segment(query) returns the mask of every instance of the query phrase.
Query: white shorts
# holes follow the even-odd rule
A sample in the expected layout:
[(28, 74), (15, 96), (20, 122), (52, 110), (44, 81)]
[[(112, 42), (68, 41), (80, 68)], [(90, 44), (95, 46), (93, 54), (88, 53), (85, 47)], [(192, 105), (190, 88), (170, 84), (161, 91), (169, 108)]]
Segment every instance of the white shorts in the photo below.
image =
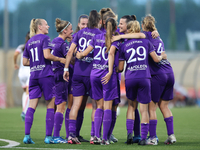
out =
[(27, 69), (23, 70), (22, 69), (20, 70), (19, 71), (18, 75), (22, 88), (26, 88), (29, 84), (30, 74), (29, 70), (25, 70)]

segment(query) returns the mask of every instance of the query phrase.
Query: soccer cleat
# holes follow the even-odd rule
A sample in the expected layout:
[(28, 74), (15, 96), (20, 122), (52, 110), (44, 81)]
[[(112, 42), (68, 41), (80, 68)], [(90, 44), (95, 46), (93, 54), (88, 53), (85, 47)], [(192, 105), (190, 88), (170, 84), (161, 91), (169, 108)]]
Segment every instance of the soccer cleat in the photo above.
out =
[(61, 137), (53, 137), (52, 141), (54, 144), (61, 143), (68, 143), (67, 140), (66, 140)]
[(100, 144), (102, 140), (101, 139), (95, 136), (94, 139), (94, 144), (99, 145), (100, 145)]
[(140, 140), (138, 143), (138, 145), (143, 145), (141, 146), (147, 145), (147, 144), (146, 140), (142, 139), (144, 140)]
[(137, 143), (141, 140), (141, 136), (139, 135), (135, 136), (133, 138), (133, 143)]
[(91, 136), (90, 140), (90, 144), (94, 144), (94, 136)]
[(158, 145), (158, 143), (156, 137), (152, 138), (148, 138), (147, 141), (147, 145)]
[[(159, 142), (159, 140), (156, 134), (156, 139), (158, 144)], [(149, 139), (151, 137), (149, 136), (146, 138)]]
[(176, 142), (176, 138), (174, 134), (171, 134), (170, 137), (169, 135), (167, 139), (164, 143), (168, 145), (168, 144), (172, 144)]
[(126, 141), (127, 145), (132, 144), (133, 144), (132, 132), (131, 134), (130, 132), (127, 136), (127, 143)]
[(85, 139), (81, 136), (77, 136), (78, 140), (81, 142), (89, 142), (89, 141)]
[(113, 136), (115, 135), (111, 134), (110, 139), (112, 141), (115, 143), (118, 142), (118, 139)]
[(25, 113), (23, 111), (20, 116), (21, 116), (23, 122), (24, 120), (25, 122)]
[(46, 136), (44, 140), (44, 143), (48, 144), (52, 144), (53, 142), (53, 140), (52, 136)]
[(106, 141), (103, 139), (100, 144), (103, 145), (109, 145), (110, 144), (108, 140)]
[(74, 137), (70, 136), (68, 138), (68, 144), (81, 144), (81, 142), (76, 138), (78, 137)]
[(31, 135), (25, 135), (24, 140), (23, 138), (23, 143), (26, 144), (35, 144), (35, 142), (33, 142), (30, 136)]

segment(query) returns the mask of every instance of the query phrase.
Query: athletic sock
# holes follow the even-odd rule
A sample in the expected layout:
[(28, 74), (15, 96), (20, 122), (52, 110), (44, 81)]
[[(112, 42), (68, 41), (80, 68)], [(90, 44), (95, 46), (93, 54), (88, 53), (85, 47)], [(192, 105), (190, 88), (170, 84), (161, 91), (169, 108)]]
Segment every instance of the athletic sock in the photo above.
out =
[(167, 131), (168, 135), (174, 134), (173, 123), (173, 116), (172, 116), (168, 118), (165, 118), (164, 120), (166, 123)]
[(104, 111), (103, 122), (103, 138), (106, 142), (107, 141), (108, 135), (108, 133), (110, 129), (112, 116), (112, 111), (108, 109)]
[(74, 137), (76, 137), (76, 120), (73, 120), (69, 119), (69, 136)]
[(147, 123), (141, 123), (141, 140), (146, 140), (149, 129), (149, 124)]
[(92, 121), (91, 124), (91, 136), (93, 137), (95, 135), (94, 128), (94, 121)]
[(70, 109), (68, 107), (65, 114), (65, 125), (66, 135), (66, 139), (68, 139), (69, 135), (69, 117)]
[(32, 126), (34, 115), (35, 109), (34, 109), (30, 107), (29, 107), (25, 116), (25, 135), (29, 135), (30, 134), (30, 130)]
[(133, 127), (134, 132), (134, 136), (140, 136), (140, 117), (138, 109), (135, 110), (135, 115), (134, 128)]
[(100, 108), (96, 109), (94, 117), (94, 121), (95, 131), (95, 137), (96, 135), (99, 139), (100, 138), (100, 134), (102, 122), (103, 114), (103, 109), (98, 109)]
[(80, 131), (82, 126), (84, 115), (84, 110), (79, 110), (78, 113), (76, 125), (76, 136), (80, 136)]
[(127, 134), (132, 134), (133, 132), (134, 124), (134, 120), (130, 119), (126, 119), (126, 122)]
[(59, 112), (56, 112), (54, 118), (54, 137), (60, 137), (60, 131), (62, 126), (63, 120), (63, 114)]
[(150, 120), (149, 123), (149, 133), (151, 138), (156, 137), (156, 132), (157, 120)]
[(47, 108), (46, 119), (46, 136), (52, 136), (52, 134), (54, 123), (54, 109), (53, 108), (49, 108), (48, 110)]
[(116, 118), (116, 111), (112, 111), (112, 117), (111, 126), (108, 134), (108, 138), (109, 140), (111, 135), (112, 135), (115, 125), (117, 116)]

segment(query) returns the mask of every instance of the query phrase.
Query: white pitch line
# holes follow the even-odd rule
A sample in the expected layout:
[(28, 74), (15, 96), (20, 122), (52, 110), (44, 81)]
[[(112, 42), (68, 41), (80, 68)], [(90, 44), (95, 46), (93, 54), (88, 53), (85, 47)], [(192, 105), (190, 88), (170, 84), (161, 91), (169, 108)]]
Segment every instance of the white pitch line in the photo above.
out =
[(9, 148), (24, 149), (33, 149), (42, 150), (40, 149), (45, 150), (82, 150), (80, 149), (65, 149), (51, 148), (39, 148), (25, 147), (14, 147), (20, 145), (20, 143), (19, 142), (11, 141), (13, 140), (0, 139), (0, 141), (3, 141), (9, 143), (8, 145), (4, 146), (0, 146), (0, 148)]
[(0, 141), (8, 142), (9, 144), (5, 146), (0, 146), (0, 148), (9, 148), (20, 145), (20, 143), (18, 142), (13, 141), (4, 139), (0, 139)]

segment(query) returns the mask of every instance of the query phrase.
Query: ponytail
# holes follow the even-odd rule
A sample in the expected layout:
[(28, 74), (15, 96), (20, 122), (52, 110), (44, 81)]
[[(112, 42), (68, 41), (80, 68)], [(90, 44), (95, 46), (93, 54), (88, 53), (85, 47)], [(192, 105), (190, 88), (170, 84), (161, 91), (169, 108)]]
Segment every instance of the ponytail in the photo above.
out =
[(111, 46), (111, 42), (112, 36), (116, 29), (117, 24), (116, 20), (112, 18), (108, 18), (106, 21), (105, 26), (106, 24), (106, 33), (105, 44), (107, 48), (106, 52), (107, 54)]

